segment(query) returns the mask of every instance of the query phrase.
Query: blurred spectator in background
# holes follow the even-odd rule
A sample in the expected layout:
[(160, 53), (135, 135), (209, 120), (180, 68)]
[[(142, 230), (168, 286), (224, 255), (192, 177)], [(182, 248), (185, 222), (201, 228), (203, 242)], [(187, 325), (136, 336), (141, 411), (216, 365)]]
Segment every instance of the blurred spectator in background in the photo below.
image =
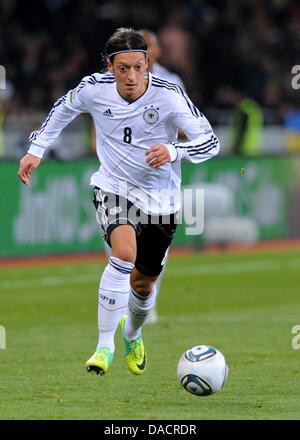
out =
[(251, 156), (261, 154), (262, 142), (263, 118), (262, 110), (256, 101), (249, 97), (245, 96), (242, 92), (237, 91), (235, 92), (237, 99), (236, 106), (234, 107), (232, 115), (231, 126), (232, 143), (231, 145), (233, 154)]
[[(233, 1), (199, 0), (174, 0), (170, 8), (170, 0), (162, 0), (154, 5), (153, 0), (88, 0), (29, 0), (25, 2), (12, 0), (0, 2), (0, 64), (4, 65), (14, 92), (9, 100), (3, 103), (6, 119), (13, 115), (13, 132), (21, 129), (15, 115), (25, 115), (28, 132), (36, 127), (28, 121), (30, 115), (36, 120), (37, 113), (44, 113), (37, 119), (42, 120), (45, 112), (64, 90), (72, 89), (78, 77), (99, 70), (100, 56), (98, 49), (114, 28), (121, 26), (154, 30), (159, 39), (161, 50), (160, 63), (173, 73), (178, 74), (183, 81), (190, 97), (207, 114), (214, 125), (227, 125), (231, 108), (221, 100), (220, 89), (225, 85), (237, 91), (237, 78), (243, 86), (246, 96), (252, 98), (261, 107), (268, 125), (282, 125), (281, 109), (282, 101), (296, 99), (296, 107), (300, 109), (300, 94), (291, 88), (290, 68), (299, 61), (300, 45), (300, 2), (295, 0), (269, 0), (265, 2), (248, 0)], [(154, 74), (162, 75), (154, 66)], [(11, 145), (15, 143), (11, 135)]]
[[(203, 108), (220, 106), (218, 91), (221, 82), (233, 86), (235, 78), (242, 78), (247, 87), (247, 93), (262, 106), (272, 107), (276, 114), (282, 99), (293, 93), (289, 79), (290, 67), (297, 62), (300, 49), (300, 5), (298, 1), (272, 0), (265, 2), (245, 0), (235, 1), (198, 0), (174, 1), (171, 8), (168, 0), (162, 0), (154, 6), (151, 0), (106, 1), (58, 0), (30, 0), (26, 3), (12, 0), (0, 3), (0, 60), (15, 88), (15, 94), (10, 105), (13, 111), (45, 110), (65, 90), (73, 87), (77, 77), (99, 69), (99, 55), (94, 41), (104, 41), (113, 27), (125, 25), (137, 28), (151, 28), (157, 33), (163, 53), (160, 61), (164, 67), (180, 75), (192, 99)], [(35, 12), (34, 17), (30, 10), (32, 6)], [(44, 92), (50, 88), (51, 94)]]
[(300, 108), (291, 101), (282, 107), (284, 112), (283, 121), (283, 125), (285, 129), (285, 137), (287, 150), (291, 153), (295, 153), (300, 152)]
[(146, 29), (142, 29), (137, 32), (142, 35), (146, 42), (148, 46), (147, 53), (148, 53), (149, 61), (148, 70), (152, 73), (170, 82), (172, 82), (178, 85), (185, 91), (185, 88), (182, 79), (177, 74), (170, 71), (164, 67), (160, 64), (158, 62), (162, 55), (162, 50), (160, 45), (158, 39), (157, 35), (152, 31)]
[(229, 106), (233, 108), (229, 125), (230, 147), (231, 154), (239, 155), (252, 156), (261, 154), (262, 142), (263, 118), (263, 114), (261, 108), (255, 100), (247, 96), (243, 90), (239, 89), (224, 88), (221, 93), (223, 102), (227, 102)]

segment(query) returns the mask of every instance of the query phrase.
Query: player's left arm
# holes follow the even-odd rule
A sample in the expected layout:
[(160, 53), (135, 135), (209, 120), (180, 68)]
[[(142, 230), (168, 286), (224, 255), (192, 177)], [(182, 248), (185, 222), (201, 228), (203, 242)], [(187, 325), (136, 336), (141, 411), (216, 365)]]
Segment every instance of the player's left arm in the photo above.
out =
[(219, 153), (220, 147), (219, 141), (206, 117), (197, 109), (187, 95), (183, 95), (178, 98), (177, 111), (175, 118), (176, 125), (182, 128), (186, 134), (189, 140), (186, 142), (174, 142), (167, 145), (171, 156), (171, 162), (186, 160), (193, 163), (199, 163), (207, 160), (213, 157)]
[(206, 117), (196, 108), (186, 95), (182, 95), (178, 97), (177, 109), (175, 116), (175, 122), (178, 128), (182, 128), (190, 141), (184, 142), (175, 142), (168, 144), (159, 144), (154, 146), (147, 150), (146, 154), (149, 165), (156, 168), (169, 162), (175, 162), (185, 160), (195, 163), (199, 163), (209, 159), (218, 154), (220, 149), (219, 141)]

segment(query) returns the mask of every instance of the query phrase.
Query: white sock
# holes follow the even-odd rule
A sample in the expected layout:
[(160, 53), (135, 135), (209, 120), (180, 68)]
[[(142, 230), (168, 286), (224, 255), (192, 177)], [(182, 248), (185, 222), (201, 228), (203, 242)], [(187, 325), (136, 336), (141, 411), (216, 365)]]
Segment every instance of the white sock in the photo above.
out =
[(125, 329), (124, 327), (126, 337), (131, 341), (139, 337), (141, 333), (141, 327), (145, 322), (149, 314), (155, 303), (156, 293), (156, 287), (155, 285), (150, 295), (146, 296), (139, 295), (131, 288), (130, 290), (128, 304), (128, 317), (125, 324)]
[(113, 353), (115, 349), (114, 336), (121, 318), (125, 312), (128, 302), (128, 298), (130, 286), (130, 273), (134, 266), (132, 263), (121, 260), (115, 257), (110, 257), (109, 262), (103, 273), (100, 281), (99, 292), (98, 315), (99, 341), (98, 340), (97, 351), (99, 351), (101, 347), (108, 347)]
[(153, 305), (153, 310), (156, 306), (158, 294), (160, 290), (161, 283), (164, 276), (165, 268), (167, 266), (164, 266), (162, 271), (156, 281), (155, 284), (156, 289), (155, 302)]

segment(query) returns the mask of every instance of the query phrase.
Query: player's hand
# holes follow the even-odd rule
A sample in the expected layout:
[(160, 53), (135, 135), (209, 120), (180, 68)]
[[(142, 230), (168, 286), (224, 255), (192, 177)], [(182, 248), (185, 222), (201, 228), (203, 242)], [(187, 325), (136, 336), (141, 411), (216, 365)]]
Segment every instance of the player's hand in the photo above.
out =
[(37, 157), (30, 154), (26, 154), (20, 161), (20, 166), (18, 171), (18, 175), (21, 181), (26, 185), (28, 185), (31, 174), (34, 169), (38, 167), (41, 161), (41, 159)]
[(146, 160), (150, 167), (157, 168), (165, 164), (170, 162), (171, 158), (169, 151), (166, 145), (164, 144), (157, 144), (148, 149), (146, 152), (147, 159)]

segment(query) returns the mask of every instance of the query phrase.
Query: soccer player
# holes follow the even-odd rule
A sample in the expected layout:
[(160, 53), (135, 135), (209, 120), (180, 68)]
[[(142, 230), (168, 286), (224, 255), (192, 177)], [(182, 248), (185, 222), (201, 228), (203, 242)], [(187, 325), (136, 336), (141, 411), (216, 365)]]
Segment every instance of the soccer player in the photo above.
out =
[[(137, 31), (144, 39), (147, 45), (148, 65), (148, 71), (166, 81), (171, 82), (181, 87), (184, 92), (185, 88), (183, 82), (179, 76), (175, 73), (171, 72), (160, 64), (158, 62), (162, 54), (162, 52), (157, 36), (153, 31), (146, 29), (142, 29)], [(147, 319), (145, 323), (155, 324), (158, 320), (158, 316), (157, 309), (156, 305), (161, 283), (163, 276), (167, 263), (167, 257), (162, 271), (156, 282), (156, 299), (152, 309), (148, 315)], [(105, 242), (105, 252), (108, 258), (111, 256), (111, 249), (109, 245)], [(183, 130), (179, 129), (178, 134), (179, 138), (186, 138)]]
[[(94, 203), (98, 220), (103, 228), (105, 239), (112, 248), (112, 255), (100, 279), (98, 313), (99, 340), (96, 351), (86, 363), (86, 369), (102, 375), (107, 372), (113, 360), (115, 348), (114, 338), (119, 322), (122, 331), (127, 365), (131, 372), (138, 375), (144, 373), (147, 359), (141, 330), (154, 303), (156, 294), (155, 283), (162, 270), (165, 256), (175, 233), (177, 214), (180, 208), (180, 163), (183, 159), (197, 164), (216, 155), (219, 150), (219, 142), (206, 118), (193, 104), (181, 88), (150, 73), (146, 76), (148, 66), (147, 45), (143, 37), (132, 29), (120, 28), (110, 37), (105, 46), (109, 72), (104, 74), (96, 73), (83, 79), (78, 86), (57, 101), (39, 131), (33, 132), (30, 137), (31, 143), (27, 154), (21, 159), (18, 174), (24, 184), (28, 185), (32, 171), (39, 166), (44, 151), (60, 133), (62, 129), (80, 113), (87, 112), (92, 115), (96, 127), (97, 151), (101, 165), (91, 178), (91, 184), (94, 188)], [(184, 130), (189, 141), (176, 143), (178, 126)], [(128, 315), (123, 314), (128, 306)]]

